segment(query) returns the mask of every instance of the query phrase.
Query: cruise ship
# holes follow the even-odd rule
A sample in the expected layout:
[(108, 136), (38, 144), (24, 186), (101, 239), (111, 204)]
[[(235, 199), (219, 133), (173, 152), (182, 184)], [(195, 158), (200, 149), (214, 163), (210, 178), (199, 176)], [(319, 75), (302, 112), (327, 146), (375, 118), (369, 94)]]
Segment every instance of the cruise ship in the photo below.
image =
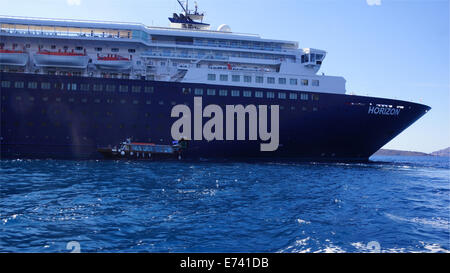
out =
[(212, 30), (197, 7), (190, 11), (187, 1), (179, 2), (182, 9), (169, 18), (170, 27), (152, 27), (141, 24), (0, 16), (0, 62), (1, 114), (0, 148), (1, 158), (49, 158), (90, 159), (103, 158), (97, 148), (116, 145), (125, 139), (164, 146), (182, 138), (190, 142), (182, 157), (195, 159), (204, 158), (293, 158), (303, 160), (344, 161), (364, 161), (430, 110), (429, 106), (405, 101), (347, 94), (346, 81), (343, 77), (325, 75), (319, 72), (328, 52), (320, 49), (299, 47), (298, 42), (268, 39), (256, 35), (233, 32), (228, 25), (222, 25), (216, 30)]

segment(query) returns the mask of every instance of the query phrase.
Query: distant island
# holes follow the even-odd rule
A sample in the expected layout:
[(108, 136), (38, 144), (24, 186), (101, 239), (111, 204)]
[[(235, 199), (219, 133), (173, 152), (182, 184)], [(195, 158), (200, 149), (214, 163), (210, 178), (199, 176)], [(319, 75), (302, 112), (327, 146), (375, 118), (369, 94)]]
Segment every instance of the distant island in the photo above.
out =
[(448, 147), (448, 148), (433, 152), (432, 154), (431, 152), (431, 155), (436, 156), (448, 156), (446, 157), (450, 156), (450, 147)]
[(450, 157), (450, 147), (448, 147), (448, 148), (433, 152), (429, 154), (420, 152), (410, 151), (393, 150), (389, 149), (381, 149), (373, 155), (378, 156), (437, 156)]

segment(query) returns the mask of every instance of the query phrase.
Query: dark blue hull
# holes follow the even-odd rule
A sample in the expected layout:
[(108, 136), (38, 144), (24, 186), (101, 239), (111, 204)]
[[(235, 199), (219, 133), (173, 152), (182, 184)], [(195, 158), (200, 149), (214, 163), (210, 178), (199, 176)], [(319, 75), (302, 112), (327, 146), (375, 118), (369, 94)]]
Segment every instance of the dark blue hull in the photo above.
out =
[[(402, 101), (378, 98), (320, 93), (315, 93), (315, 99), (310, 95), (308, 100), (276, 99), (263, 98), (231, 97), (230, 90), (241, 90), (242, 95), (243, 88), (235, 87), (167, 82), (154, 82), (134, 80), (67, 77), (13, 73), (0, 73), (0, 81), (11, 82), (1, 87), (1, 142), (0, 149), (2, 158), (68, 158), (87, 159), (102, 158), (96, 148), (103, 146), (114, 145), (131, 136), (134, 141), (167, 144), (172, 143), (171, 126), (178, 118), (170, 118), (173, 105), (186, 104), (193, 110), (194, 88), (204, 88), (203, 105), (216, 104), (225, 109), (225, 105), (280, 105), (280, 147), (275, 152), (260, 152), (260, 141), (192, 141), (184, 158), (292, 158), (310, 160), (366, 161), (374, 153), (426, 113), (430, 108), (424, 105)], [(369, 107), (373, 107), (378, 104), (389, 105), (396, 109), (401, 108), (399, 115), (389, 115), (381, 112), (370, 113)], [(206, 96), (206, 88), (228, 89), (228, 96)], [(118, 87), (114, 92), (105, 90), (105, 85), (129, 85), (128, 92), (119, 92)], [(80, 91), (81, 84), (87, 84), (91, 86), (89, 91)], [(94, 84), (103, 85), (102, 91), (91, 90)], [(67, 84), (76, 84), (78, 91), (68, 90)], [(37, 88), (28, 88), (28, 82), (38, 82)], [(41, 89), (41, 83), (50, 83), (50, 89)], [(132, 92), (132, 86), (141, 86), (140, 92)], [(145, 86), (151, 86), (153, 91), (145, 92)], [(19, 83), (16, 87), (14, 82), (23, 82), (23, 88)], [(252, 88), (244, 88), (246, 90), (257, 91)]]

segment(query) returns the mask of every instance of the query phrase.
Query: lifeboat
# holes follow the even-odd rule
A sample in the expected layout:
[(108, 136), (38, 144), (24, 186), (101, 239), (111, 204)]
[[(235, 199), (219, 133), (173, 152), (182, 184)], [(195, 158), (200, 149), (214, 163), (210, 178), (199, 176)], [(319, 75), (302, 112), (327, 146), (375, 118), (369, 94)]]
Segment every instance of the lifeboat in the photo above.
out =
[(97, 60), (93, 62), (99, 69), (112, 70), (127, 70), (131, 69), (132, 65), (131, 55), (130, 58), (126, 58), (116, 54), (109, 54), (104, 56), (97, 55)]
[(29, 54), (24, 51), (18, 50), (10, 50), (0, 49), (0, 65), (24, 66), (28, 63), (28, 55)]
[(38, 51), (40, 52), (35, 53), (33, 57), (36, 65), (43, 67), (56, 67), (77, 68), (84, 69), (88, 66), (89, 58), (85, 53), (65, 52), (57, 51), (59, 52), (42, 51)]

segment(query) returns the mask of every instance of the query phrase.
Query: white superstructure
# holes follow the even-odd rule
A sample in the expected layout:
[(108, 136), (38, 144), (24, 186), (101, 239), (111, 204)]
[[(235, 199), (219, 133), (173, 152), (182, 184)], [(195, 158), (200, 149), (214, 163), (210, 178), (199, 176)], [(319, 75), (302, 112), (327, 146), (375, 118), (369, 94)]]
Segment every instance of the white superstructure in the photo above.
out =
[(279, 89), (344, 94), (345, 90), (345, 81), (342, 77), (326, 76), (317, 74), (326, 55), (326, 51), (309, 48), (300, 48), (297, 42), (266, 39), (250, 34), (233, 33), (228, 25), (222, 25), (217, 31), (209, 30), (209, 25), (197, 20), (203, 20), (203, 14), (189, 11), (186, 6), (184, 14), (173, 16), (170, 28), (158, 27), (149, 27), (141, 24), (89, 21), (64, 20), (0, 16), (0, 69), (4, 71), (16, 71), (30, 73), (117, 78), (143, 79), (161, 81), (170, 81)]

